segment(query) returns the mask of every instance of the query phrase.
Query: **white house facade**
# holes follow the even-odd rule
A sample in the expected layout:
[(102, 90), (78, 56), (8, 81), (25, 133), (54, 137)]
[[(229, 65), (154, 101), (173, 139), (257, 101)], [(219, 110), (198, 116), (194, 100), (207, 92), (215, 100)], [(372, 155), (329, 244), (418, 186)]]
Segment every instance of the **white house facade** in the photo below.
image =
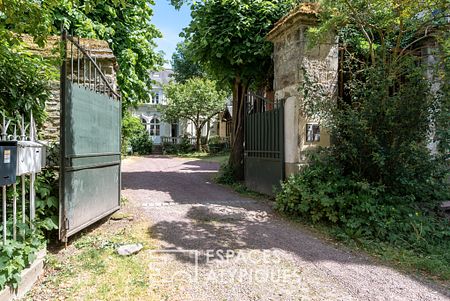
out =
[[(172, 77), (173, 72), (170, 68), (165, 70), (152, 73), (151, 78), (155, 83), (152, 90), (150, 103), (142, 103), (132, 110), (132, 115), (138, 117), (146, 127), (146, 129), (151, 137), (154, 145), (160, 145), (168, 138), (174, 138), (186, 136), (195, 138), (196, 132), (193, 122), (181, 120), (176, 123), (168, 123), (162, 119), (159, 107), (168, 104), (162, 87), (174, 79)], [(210, 135), (215, 135), (215, 127), (211, 126), (210, 131)], [(205, 126), (202, 132), (202, 136), (207, 136), (207, 127)]]

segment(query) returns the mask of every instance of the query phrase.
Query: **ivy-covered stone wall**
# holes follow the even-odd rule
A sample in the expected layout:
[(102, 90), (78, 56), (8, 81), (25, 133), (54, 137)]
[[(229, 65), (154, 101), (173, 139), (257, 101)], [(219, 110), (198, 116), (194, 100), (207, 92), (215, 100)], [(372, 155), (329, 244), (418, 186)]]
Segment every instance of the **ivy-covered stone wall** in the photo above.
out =
[[(333, 34), (328, 39), (311, 48), (308, 44), (307, 32), (310, 27), (316, 24), (315, 13), (301, 13), (297, 12), (281, 20), (282, 24), (276, 24), (275, 28), (268, 34), (268, 39), (274, 43), (274, 80), (275, 98), (285, 100), (285, 157), (286, 177), (299, 171), (306, 162), (305, 151), (318, 146), (330, 146), (330, 137), (318, 116), (308, 116), (302, 107), (303, 92), (302, 87), (306, 84), (312, 85), (317, 96), (333, 99), (337, 96), (338, 70), (338, 61), (339, 53), (338, 42)], [(307, 136), (307, 124), (318, 126), (321, 137), (310, 142)]]

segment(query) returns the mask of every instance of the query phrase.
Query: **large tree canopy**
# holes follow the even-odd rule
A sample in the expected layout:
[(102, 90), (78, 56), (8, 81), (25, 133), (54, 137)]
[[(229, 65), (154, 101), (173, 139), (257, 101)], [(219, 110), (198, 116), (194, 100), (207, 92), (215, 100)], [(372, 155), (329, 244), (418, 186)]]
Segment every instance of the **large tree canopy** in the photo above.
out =
[(125, 104), (133, 102), (149, 100), (151, 87), (151, 81), (149, 72), (158, 68), (163, 62), (162, 55), (156, 52), (154, 39), (161, 37), (161, 33), (151, 23), (153, 0), (143, 0), (76, 0), (72, 1), (58, 0), (39, 1), (23, 0), (0, 0), (0, 38), (11, 45), (20, 41), (20, 36), (16, 35), (25, 33), (33, 36), (38, 44), (43, 45), (50, 34), (59, 35), (62, 26), (70, 32), (81, 37), (97, 38), (107, 40), (119, 63), (118, 82)]
[(197, 143), (196, 147), (199, 152), (201, 149), (201, 135), (203, 127), (215, 116), (224, 109), (227, 97), (227, 93), (217, 88), (216, 82), (202, 78), (192, 78), (183, 83), (171, 83), (163, 88), (168, 100), (167, 105), (161, 107), (163, 118), (169, 122), (177, 121), (180, 119), (186, 119), (191, 121), (194, 125), (196, 130)]
[(118, 81), (122, 96), (126, 103), (142, 101), (148, 101), (150, 97), (151, 85), (150, 71), (154, 70), (164, 62), (160, 53), (155, 52), (156, 45), (153, 39), (163, 37), (151, 22), (153, 13), (151, 5), (155, 3), (151, 0), (133, 0), (121, 1), (109, 0), (105, 1), (91, 0), (80, 0), (76, 3), (59, 11), (69, 30), (80, 36), (99, 38), (108, 41), (119, 63)]
[(198, 77), (205, 77), (206, 73), (203, 70), (198, 61), (193, 60), (191, 56), (185, 43), (178, 43), (176, 51), (172, 56), (172, 67), (174, 72), (173, 76), (177, 83), (185, 83), (188, 79)]
[[(275, 22), (281, 18), (292, 6), (297, 1), (287, 0), (276, 0), (272, 1), (258, 0), (246, 0), (242, 1), (228, 0), (206, 0), (192, 3), (191, 8), (192, 21), (184, 32), (184, 36), (188, 44), (188, 50), (193, 59), (199, 61), (209, 74), (233, 86), (233, 119), (232, 150), (229, 163), (237, 180), (243, 178), (243, 158), (244, 130), (243, 126), (244, 110), (244, 97), (250, 84), (261, 86), (265, 85), (272, 72), (272, 64), (271, 55), (273, 47), (271, 43), (267, 41), (265, 37)], [(173, 0), (172, 4), (179, 5), (184, 1)]]
[(245, 82), (249, 82), (263, 79), (270, 72), (271, 62), (272, 44), (266, 40), (266, 35), (273, 25), (277, 21), (292, 7), (292, 1), (284, 0), (267, 1), (259, 0), (236, 1), (230, 0), (220, 1), (214, 0), (207, 0), (199, 2), (195, 2), (191, 7), (192, 11), (192, 21), (183, 33), (188, 43), (189, 51), (193, 58), (202, 63), (214, 75), (220, 79), (225, 79), (231, 82), (238, 77)]

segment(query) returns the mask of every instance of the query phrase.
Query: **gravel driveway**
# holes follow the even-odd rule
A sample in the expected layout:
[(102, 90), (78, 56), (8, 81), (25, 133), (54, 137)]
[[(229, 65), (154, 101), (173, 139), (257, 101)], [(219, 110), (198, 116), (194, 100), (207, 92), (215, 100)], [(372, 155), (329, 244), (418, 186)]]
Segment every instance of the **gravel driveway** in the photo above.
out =
[(150, 222), (149, 234), (156, 240), (156, 250), (150, 250), (154, 255), (149, 265), (154, 273), (149, 276), (150, 290), (159, 291), (165, 300), (385, 300), (450, 300), (450, 293), (444, 289), (421, 281), (376, 263), (362, 256), (338, 248), (331, 243), (318, 238), (301, 227), (276, 215), (269, 202), (245, 198), (227, 188), (214, 184), (212, 180), (219, 164), (197, 160), (153, 156), (155, 157), (126, 159), (123, 165), (123, 194)]

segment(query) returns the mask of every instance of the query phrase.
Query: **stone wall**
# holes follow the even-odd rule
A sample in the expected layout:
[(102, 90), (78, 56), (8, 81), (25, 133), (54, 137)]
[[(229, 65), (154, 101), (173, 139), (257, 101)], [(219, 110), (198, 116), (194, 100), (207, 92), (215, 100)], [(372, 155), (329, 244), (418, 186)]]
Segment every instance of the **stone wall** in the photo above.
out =
[[(40, 133), (40, 139), (50, 142), (58, 142), (60, 134), (60, 82), (56, 79), (50, 82), (51, 95), (50, 99), (46, 102), (45, 107), (47, 118), (44, 124), (44, 128)], [(116, 89), (116, 77), (117, 63), (112, 51), (109, 47), (107, 42), (93, 39), (80, 39), (79, 42), (84, 48), (89, 50), (91, 57), (97, 60), (97, 63), (114, 89)], [(30, 36), (23, 37), (28, 49), (34, 54), (41, 56), (50, 61), (58, 61), (56, 59), (59, 52), (55, 51), (59, 46), (60, 38), (55, 36), (49, 38), (45, 47), (42, 48), (35, 44)], [(70, 42), (68, 48), (67, 50), (69, 58), (72, 49), (75, 58), (74, 60), (76, 63), (76, 47), (70, 47)], [(55, 71), (58, 74), (59, 66), (54, 65)], [(69, 77), (71, 72), (70, 67), (68, 67)]]
[[(311, 11), (304, 12), (298, 10), (281, 20), (269, 34), (268, 39), (274, 43), (274, 87), (276, 100), (285, 100), (285, 155), (286, 175), (288, 176), (299, 171), (306, 162), (305, 151), (320, 146), (330, 146), (330, 136), (322, 125), (323, 121), (316, 117), (306, 115), (302, 108), (303, 95), (301, 88), (305, 81), (305, 73), (314, 86), (315, 92), (325, 95), (333, 100), (337, 94), (339, 48), (337, 39), (331, 34), (327, 40), (311, 48), (308, 44), (307, 30), (316, 24), (316, 14)], [(320, 130), (320, 141), (307, 142), (307, 124), (319, 125)]]

